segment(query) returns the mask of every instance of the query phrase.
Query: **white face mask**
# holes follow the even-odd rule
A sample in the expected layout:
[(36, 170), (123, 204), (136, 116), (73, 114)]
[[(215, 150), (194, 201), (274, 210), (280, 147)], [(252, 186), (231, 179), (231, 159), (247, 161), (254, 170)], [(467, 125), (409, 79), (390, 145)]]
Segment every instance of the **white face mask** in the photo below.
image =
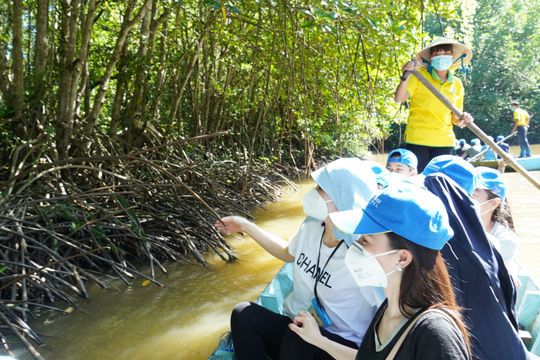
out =
[(489, 208), (485, 210), (481, 210), (483, 205), (488, 203), (494, 199), (492, 199), (488, 200), (482, 203), (475, 199), (471, 199), (473, 203), (475, 210), (479, 216), (481, 216), (491, 211)]
[(403, 173), (394, 171), (389, 174), (389, 177), (392, 182), (397, 182), (402, 180), (408, 177), (410, 175), (407, 173)]
[(373, 255), (366, 251), (361, 245), (356, 242), (355, 241), (346, 254), (345, 263), (352, 275), (356, 283), (359, 287), (370, 286), (386, 288), (388, 284), (387, 279), (388, 276), (397, 271), (402, 271), (401, 267), (397, 264), (395, 270), (386, 273), (381, 265), (376, 258), (382, 256), (399, 252), (397, 250), (393, 250)]
[(303, 202), (303, 209), (305, 214), (314, 218), (318, 220), (323, 221), (327, 218), (328, 212), (327, 203), (333, 201), (331, 200), (325, 201), (315, 188), (309, 191), (304, 197)]

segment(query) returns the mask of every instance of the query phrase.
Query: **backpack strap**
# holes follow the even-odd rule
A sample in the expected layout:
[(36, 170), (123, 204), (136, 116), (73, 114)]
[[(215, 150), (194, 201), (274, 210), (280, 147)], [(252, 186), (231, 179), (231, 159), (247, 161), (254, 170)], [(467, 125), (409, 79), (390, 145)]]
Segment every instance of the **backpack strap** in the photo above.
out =
[[(406, 338), (414, 326), (429, 313), (433, 313), (435, 312), (440, 314), (444, 317), (450, 320), (452, 324), (453, 324), (457, 327), (456, 321), (454, 319), (446, 310), (440, 309), (427, 309), (416, 317), (407, 327), (398, 340), (388, 355), (385, 360), (393, 360), (397, 354)], [(460, 338), (464, 341), (460, 331)], [(470, 358), (469, 353), (467, 358)]]

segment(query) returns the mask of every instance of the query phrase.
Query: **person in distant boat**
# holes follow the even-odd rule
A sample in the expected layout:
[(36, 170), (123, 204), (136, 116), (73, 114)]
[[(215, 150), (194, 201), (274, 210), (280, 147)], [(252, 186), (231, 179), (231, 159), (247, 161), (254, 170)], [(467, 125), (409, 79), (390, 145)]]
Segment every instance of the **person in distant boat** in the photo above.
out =
[(406, 148), (414, 153), (418, 159), (418, 171), (421, 172), (429, 161), (434, 157), (452, 152), (454, 145), (455, 136), (452, 125), (463, 127), (474, 120), (470, 113), (464, 112), (461, 119), (457, 118), (439, 99), (414, 76), (410, 76), (410, 72), (420, 67), (419, 72), (431, 83), (454, 105), (459, 109), (463, 109), (464, 90), (462, 82), (453, 73), (452, 69), (470, 61), (472, 57), (472, 51), (466, 46), (456, 41), (444, 38), (437, 38), (432, 43), (417, 54), (416, 61), (410, 61), (403, 65), (403, 73), (395, 93), (395, 101), (401, 103), (410, 98), (410, 112), (405, 133)]
[(473, 158), (477, 155), (482, 151), (482, 147), (479, 139), (475, 138), (470, 141), (471, 147), (465, 152), (463, 156), (465, 160), (468, 160)]
[(389, 152), (387, 160), (386, 169), (392, 173), (400, 174), (405, 177), (410, 176), (416, 175), (417, 171), (418, 161), (416, 155), (412, 152), (406, 149), (397, 148)]
[[(509, 153), (510, 148), (508, 143), (504, 142), (504, 137), (503, 135), (499, 135), (496, 137), (496, 141), (498, 145), (504, 152)], [(497, 156), (500, 160), (500, 156), (498, 154)]]
[(527, 133), (530, 121), (530, 116), (527, 111), (521, 108), (518, 102), (514, 100), (511, 103), (513, 110), (514, 125), (512, 131), (512, 133), (517, 130), (518, 134), (518, 138), (520, 147), (520, 158), (527, 157), (531, 157), (531, 150), (528, 142)]
[(454, 151), (454, 155), (461, 157), (462, 157), (465, 152), (470, 148), (470, 146), (465, 139), (460, 139), (457, 146)]
[(477, 188), (472, 196), (479, 204), (480, 215), (485, 230), (488, 235), (488, 239), (493, 243), (501, 255), (507, 269), (516, 283), (517, 277), (517, 270), (516, 261), (518, 246), (518, 239), (514, 231), (513, 220), (506, 196), (507, 190), (505, 183), (502, 178), (502, 174), (497, 170), (485, 167), (477, 167)]
[(371, 199), (364, 211), (356, 210), (329, 214), (337, 228), (350, 233), (363, 235), (347, 252), (346, 263), (360, 287), (377, 285), (384, 287), (387, 299), (381, 306), (372, 321), (359, 349), (355, 349), (336, 342), (322, 334), (312, 316), (306, 312), (300, 313), (289, 327), (306, 341), (319, 347), (336, 359), (381, 359), (412, 360), (438, 359), (447, 360), (470, 359), (469, 336), (459, 311), (446, 266), (439, 251), (453, 235), (444, 206), (440, 199), (422, 187), (405, 180), (390, 185)]
[[(484, 155), (483, 159), (486, 161), (497, 160), (497, 156), (496, 156), (494, 151), (490, 148), (488, 144), (484, 144), (482, 147), (482, 151), (480, 151), (484, 153)], [(487, 137), (491, 139), (491, 141), (495, 141), (493, 139), (493, 136), (489, 136)], [(479, 160), (481, 159), (476, 159)]]
[(236, 359), (281, 359), (285, 358), (304, 359), (331, 359), (325, 352), (305, 342), (287, 327), (295, 315), (311, 308), (321, 322), (321, 331), (329, 338), (350, 347), (358, 347), (373, 316), (384, 298), (383, 290), (369, 287), (358, 288), (344, 261), (348, 249), (358, 236), (343, 233), (334, 227), (328, 215), (335, 211), (362, 208), (374, 192), (378, 190), (377, 176), (373, 170), (375, 163), (354, 158), (338, 159), (311, 174), (317, 186), (307, 193), (303, 201), (304, 212), (308, 215), (297, 233), (288, 242), (239, 216), (224, 217), (214, 225), (222, 233), (245, 232), (273, 256), (286, 262), (293, 262), (293, 290), (286, 298), (284, 304), (285, 315), (280, 315), (254, 303), (244, 302), (237, 305), (231, 314), (231, 330)]

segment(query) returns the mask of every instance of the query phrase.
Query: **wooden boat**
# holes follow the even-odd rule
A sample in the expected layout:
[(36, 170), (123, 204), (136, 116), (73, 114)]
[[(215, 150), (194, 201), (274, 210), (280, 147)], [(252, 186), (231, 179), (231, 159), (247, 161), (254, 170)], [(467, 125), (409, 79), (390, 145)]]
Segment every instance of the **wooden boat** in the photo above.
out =
[[(286, 263), (266, 287), (258, 298), (257, 303), (268, 309), (280, 314), (283, 314), (283, 303), (285, 299), (292, 290), (292, 272), (293, 268), (292, 263)], [(208, 360), (232, 360), (235, 358), (230, 333), (226, 333), (222, 337), (219, 342), (217, 349), (211, 354)]]
[(530, 276), (524, 274), (518, 276), (522, 286), (518, 287), (516, 306), (518, 317), (518, 321), (520, 328), (520, 335), (530, 352), (540, 357), (540, 289)]
[[(536, 155), (526, 158), (518, 158), (514, 160), (528, 171), (535, 171), (540, 170), (540, 155)], [(471, 163), (475, 166), (484, 166), (497, 169), (498, 167), (498, 160), (490, 160), (488, 161), (474, 161)], [(507, 165), (505, 171), (510, 172), (515, 171), (511, 167)]]
[[(516, 305), (520, 329), (520, 335), (529, 351), (533, 354), (540, 356), (540, 289), (530, 276), (523, 274), (518, 276), (522, 286), (518, 288)], [(288, 263), (281, 269), (270, 283), (266, 287), (259, 297), (257, 303), (277, 313), (283, 314), (283, 302), (292, 289), (292, 264)], [(232, 341), (229, 333), (226, 333), (221, 339), (217, 348), (207, 360), (234, 360), (234, 350), (232, 346)]]

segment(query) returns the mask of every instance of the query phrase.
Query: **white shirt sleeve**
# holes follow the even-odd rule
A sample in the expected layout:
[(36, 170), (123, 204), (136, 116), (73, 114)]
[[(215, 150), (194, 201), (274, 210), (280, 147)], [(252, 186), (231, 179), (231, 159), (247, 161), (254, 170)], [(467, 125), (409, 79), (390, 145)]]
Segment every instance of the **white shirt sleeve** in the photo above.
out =
[(512, 230), (497, 222), (492, 229), (491, 234), (497, 239), (499, 243), (499, 247), (498, 249), (504, 261), (507, 268), (511, 274), (515, 274), (516, 268), (515, 260), (516, 260), (518, 248), (518, 238), (516, 234)]

